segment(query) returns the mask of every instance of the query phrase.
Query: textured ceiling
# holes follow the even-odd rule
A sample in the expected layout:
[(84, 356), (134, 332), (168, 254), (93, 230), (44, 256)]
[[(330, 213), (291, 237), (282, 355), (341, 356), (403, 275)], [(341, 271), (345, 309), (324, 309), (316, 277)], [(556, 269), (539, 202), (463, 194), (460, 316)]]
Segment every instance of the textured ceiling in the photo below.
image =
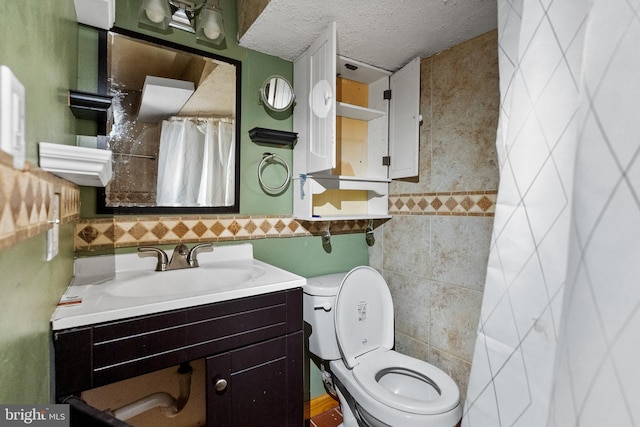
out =
[(497, 27), (497, 0), (271, 0), (265, 9), (239, 41), (241, 46), (292, 61), (299, 56), (331, 21), (337, 21), (338, 43), (338, 53), (344, 56), (394, 72), (415, 57), (426, 57), (487, 32)]

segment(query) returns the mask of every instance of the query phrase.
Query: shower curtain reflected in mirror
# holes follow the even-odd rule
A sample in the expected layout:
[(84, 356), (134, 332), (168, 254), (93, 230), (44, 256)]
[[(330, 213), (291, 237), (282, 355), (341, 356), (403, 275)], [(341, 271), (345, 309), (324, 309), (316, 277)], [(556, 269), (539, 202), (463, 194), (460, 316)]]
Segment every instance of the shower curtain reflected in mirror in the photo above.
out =
[(215, 118), (175, 117), (162, 122), (158, 160), (157, 206), (231, 206), (234, 202), (234, 157), (235, 126), (233, 119)]

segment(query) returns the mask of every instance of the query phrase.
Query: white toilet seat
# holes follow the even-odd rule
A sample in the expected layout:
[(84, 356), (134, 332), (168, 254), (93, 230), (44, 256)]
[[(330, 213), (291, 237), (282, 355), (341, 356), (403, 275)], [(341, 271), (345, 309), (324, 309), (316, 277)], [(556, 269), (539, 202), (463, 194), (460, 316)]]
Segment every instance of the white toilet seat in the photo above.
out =
[[(361, 387), (376, 400), (386, 405), (401, 411), (425, 415), (432, 415), (445, 413), (455, 408), (459, 403), (460, 398), (458, 388), (454, 381), (442, 370), (421, 360), (409, 357), (391, 350), (378, 349), (358, 357), (358, 363), (353, 369), (353, 376)], [(439, 390), (439, 396), (434, 399), (427, 399), (413, 398), (394, 393), (379, 383), (378, 376), (386, 371), (401, 373), (406, 372)]]
[(393, 351), (394, 339), (394, 317), (393, 302), (389, 288), (385, 280), (374, 268), (361, 266), (353, 269), (346, 274), (318, 279), (319, 284), (329, 284), (337, 288), (334, 301), (325, 301), (320, 306), (316, 296), (325, 295), (314, 288), (309, 290), (310, 300), (306, 302), (310, 313), (307, 317), (318, 321), (312, 325), (320, 332), (320, 325), (327, 325), (314, 316), (319, 312), (324, 312), (326, 302), (333, 317), (332, 328), (323, 335), (330, 344), (316, 344), (317, 356), (330, 361), (329, 369), (336, 380), (336, 388), (344, 413), (344, 425), (356, 427), (360, 419), (373, 426), (432, 427), (451, 427), (460, 421), (462, 409), (458, 387), (448, 375), (436, 367), (425, 362)]
[(387, 284), (383, 277), (373, 268), (366, 266), (360, 266), (351, 270), (343, 279), (336, 296), (334, 316), (336, 338), (344, 361), (351, 369), (358, 363), (356, 359), (360, 356), (380, 348), (390, 350), (394, 344), (394, 320), (393, 301)]

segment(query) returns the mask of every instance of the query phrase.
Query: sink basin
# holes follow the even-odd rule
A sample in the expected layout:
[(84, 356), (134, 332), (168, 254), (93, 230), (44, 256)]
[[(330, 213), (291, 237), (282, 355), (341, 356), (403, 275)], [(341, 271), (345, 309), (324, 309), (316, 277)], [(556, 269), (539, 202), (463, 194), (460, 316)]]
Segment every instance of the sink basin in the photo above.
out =
[(276, 292), (303, 286), (307, 279), (254, 258), (252, 245), (248, 243), (219, 246), (212, 252), (202, 252), (198, 258), (200, 267), (158, 272), (154, 271), (157, 261), (154, 257), (140, 258), (137, 253), (130, 253), (78, 258), (74, 264), (75, 276), (65, 292), (51, 318), (52, 330), (59, 330), (189, 307)]
[(151, 273), (149, 272), (134, 271), (120, 273), (114, 282), (106, 286), (105, 293), (117, 297), (150, 297), (180, 295), (185, 295), (205, 292), (211, 290), (228, 290), (240, 284), (246, 284), (250, 281), (259, 277), (266, 271), (257, 265), (233, 265), (215, 266), (209, 265), (202, 267)]

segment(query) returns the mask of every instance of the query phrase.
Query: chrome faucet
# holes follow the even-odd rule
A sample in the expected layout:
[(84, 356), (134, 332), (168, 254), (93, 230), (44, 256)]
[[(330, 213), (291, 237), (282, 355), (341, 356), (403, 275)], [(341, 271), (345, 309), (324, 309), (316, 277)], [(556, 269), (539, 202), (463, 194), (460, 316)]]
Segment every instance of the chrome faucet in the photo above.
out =
[(168, 258), (166, 253), (161, 249), (153, 247), (138, 247), (139, 257), (157, 256), (156, 271), (166, 271), (168, 264)]
[(198, 253), (203, 252), (213, 252), (213, 247), (212, 243), (202, 243), (196, 245), (190, 249), (187, 255), (187, 262), (190, 268), (194, 268), (199, 266), (198, 264), (197, 257)]
[(165, 271), (179, 269), (198, 267), (197, 255), (201, 252), (213, 252), (213, 245), (210, 243), (202, 243), (196, 245), (190, 249), (185, 244), (178, 244), (175, 248), (171, 257), (170, 262), (165, 251), (155, 247), (138, 247), (139, 257), (156, 256), (158, 260), (155, 271)]

